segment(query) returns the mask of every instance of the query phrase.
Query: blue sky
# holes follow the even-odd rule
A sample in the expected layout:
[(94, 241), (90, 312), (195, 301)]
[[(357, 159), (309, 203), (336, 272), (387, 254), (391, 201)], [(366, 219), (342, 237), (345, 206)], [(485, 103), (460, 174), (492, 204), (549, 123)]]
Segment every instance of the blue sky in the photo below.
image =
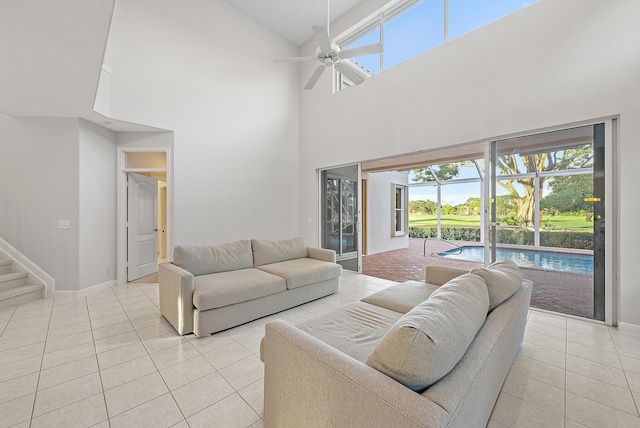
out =
[[(432, 48), (442, 44), (444, 40), (444, 0), (425, 0), (406, 13), (385, 24), (384, 39), (384, 69), (389, 68)], [(518, 10), (536, 1), (534, 0), (448, 0), (448, 40), (451, 40)], [(369, 55), (364, 57), (353, 58), (360, 65), (374, 74), (380, 73), (380, 55)], [(353, 47), (380, 42), (380, 33), (379, 29), (348, 47)]]
[[(406, 13), (385, 24), (384, 33), (384, 69), (389, 68), (444, 43), (444, 0), (425, 0)], [(535, 2), (537, 0), (448, 0), (448, 39), (451, 40), (518, 10)], [(465, 202), (468, 198), (480, 196), (480, 182), (464, 184), (450, 184), (442, 187), (442, 203), (455, 206)], [(437, 200), (435, 187), (410, 188), (409, 196), (410, 200)], [(374, 74), (380, 73), (380, 55), (369, 55), (353, 59), (359, 64)], [(354, 47), (380, 42), (380, 28), (349, 46)], [(462, 168), (459, 178), (478, 177), (473, 168)], [(506, 190), (498, 186), (498, 195), (507, 194)]]

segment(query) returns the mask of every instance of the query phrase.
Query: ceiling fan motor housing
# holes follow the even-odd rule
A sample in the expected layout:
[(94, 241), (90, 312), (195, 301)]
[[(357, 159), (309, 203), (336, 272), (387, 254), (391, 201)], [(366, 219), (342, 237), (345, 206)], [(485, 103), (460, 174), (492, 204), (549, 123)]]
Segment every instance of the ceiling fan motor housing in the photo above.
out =
[(319, 46), (316, 50), (316, 57), (318, 61), (322, 63), (326, 67), (330, 67), (335, 64), (341, 61), (339, 54), (340, 50), (339, 46), (332, 43), (331, 46), (331, 50), (327, 52), (323, 51)]

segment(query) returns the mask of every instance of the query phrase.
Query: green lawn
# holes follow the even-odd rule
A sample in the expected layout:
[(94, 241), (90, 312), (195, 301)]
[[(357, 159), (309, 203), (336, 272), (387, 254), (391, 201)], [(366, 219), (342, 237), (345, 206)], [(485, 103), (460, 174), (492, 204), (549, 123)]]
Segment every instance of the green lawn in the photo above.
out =
[[(585, 217), (573, 216), (553, 216), (543, 215), (542, 221), (543, 227), (548, 226), (558, 228), (579, 228), (592, 229), (593, 223), (587, 222)], [(480, 227), (480, 215), (442, 215), (442, 227)], [(409, 227), (422, 227), (424, 228), (437, 227), (437, 215), (409, 214)], [(500, 223), (501, 219), (499, 216), (498, 220)]]

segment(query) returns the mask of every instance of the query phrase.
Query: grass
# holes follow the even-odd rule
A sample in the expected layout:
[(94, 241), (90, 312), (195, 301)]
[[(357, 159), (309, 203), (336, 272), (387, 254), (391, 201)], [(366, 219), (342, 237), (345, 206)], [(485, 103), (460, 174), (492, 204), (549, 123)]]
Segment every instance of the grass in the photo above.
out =
[[(542, 227), (567, 228), (574, 228), (593, 229), (593, 222), (587, 222), (585, 217), (577, 216), (565, 216), (559, 215), (555, 216), (543, 215), (542, 220)], [(480, 227), (480, 215), (442, 215), (442, 227)], [(409, 214), (409, 227), (422, 227), (424, 228), (437, 227), (437, 215), (413, 214)], [(502, 222), (502, 218), (498, 216), (498, 221), (502, 226), (507, 224)]]

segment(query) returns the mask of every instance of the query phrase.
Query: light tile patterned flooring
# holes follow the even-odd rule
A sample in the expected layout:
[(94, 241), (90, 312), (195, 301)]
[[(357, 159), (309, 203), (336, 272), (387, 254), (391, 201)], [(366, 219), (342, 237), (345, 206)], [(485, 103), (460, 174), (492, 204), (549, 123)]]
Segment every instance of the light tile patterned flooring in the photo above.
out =
[[(295, 323), (370, 294), (393, 283), (382, 279), (344, 272), (340, 293), (209, 337), (179, 336), (158, 312), (158, 284), (132, 283), (80, 298), (48, 299), (0, 312), (0, 427), (110, 427), (261, 427), (263, 412), (263, 366), (258, 357), (265, 322), (281, 317)], [(532, 310), (529, 316), (525, 341), (503, 387), (489, 424), (491, 428), (514, 427), (640, 427), (640, 337), (598, 324)]]

